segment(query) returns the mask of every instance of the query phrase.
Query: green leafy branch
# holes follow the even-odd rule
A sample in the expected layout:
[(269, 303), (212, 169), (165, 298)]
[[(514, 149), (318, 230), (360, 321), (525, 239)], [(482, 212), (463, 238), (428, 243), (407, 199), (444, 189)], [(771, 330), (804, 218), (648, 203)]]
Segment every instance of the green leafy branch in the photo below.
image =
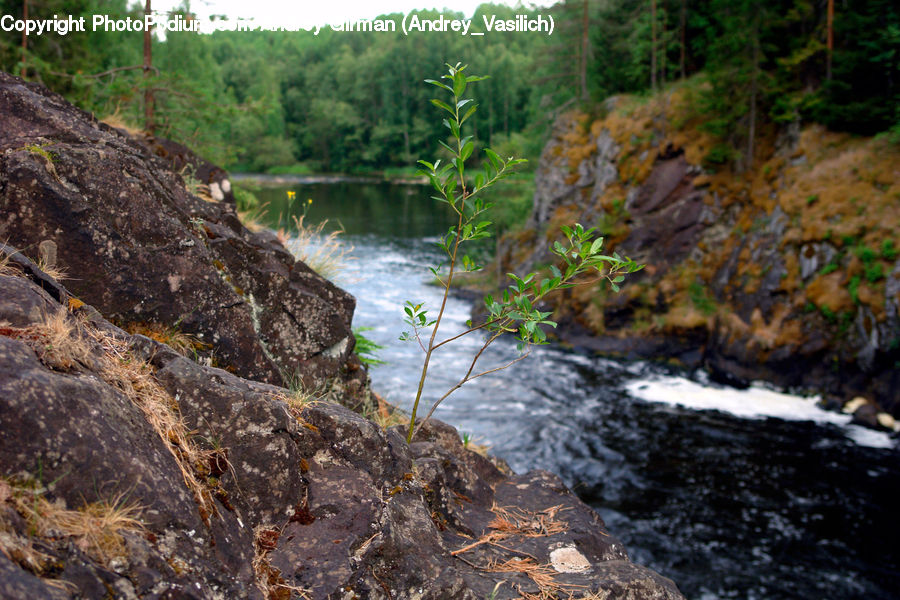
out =
[[(549, 293), (579, 285), (591, 285), (605, 279), (616, 292), (626, 275), (643, 267), (617, 254), (610, 256), (600, 253), (604, 238), (595, 236), (595, 228), (585, 229), (579, 224), (561, 229), (566, 242), (556, 242), (551, 250), (559, 259), (559, 265), (550, 266), (550, 276), (539, 280), (534, 272), (522, 278), (510, 273), (511, 283), (498, 301), (489, 295), (484, 299), (489, 318), (477, 326), (470, 321), (465, 331), (441, 341), (436, 341), (454, 276), (458, 272), (473, 272), (482, 268), (459, 248), (467, 242), (492, 236), (488, 228), (493, 224), (482, 216), (493, 206), (478, 195), (513, 173), (512, 168), (526, 161), (513, 158), (502, 159), (494, 150), (484, 149), (485, 159), (470, 186), (466, 176), (465, 162), (474, 154), (473, 136), (463, 136), (463, 125), (478, 108), (472, 100), (462, 98), (469, 84), (486, 78), (464, 75), (465, 66), (448, 66), (448, 73), (441, 77), (446, 81), (425, 80), (451, 94), (451, 103), (433, 98), (432, 104), (449, 114), (442, 122), (450, 133), (451, 143), (440, 142), (453, 156), (448, 163), (418, 160), (422, 174), (427, 177), (438, 194), (434, 198), (449, 205), (457, 217), (457, 224), (449, 228), (437, 243), (449, 259), (444, 276), (444, 264), (429, 269), (443, 288), (443, 295), (436, 319), (430, 318), (424, 304), (406, 301), (404, 322), (413, 329), (403, 333), (399, 339), (417, 342), (425, 354), (422, 370), (412, 410), (407, 440), (411, 442), (417, 431), (416, 416), (433, 354), (441, 346), (478, 331), (486, 331), (485, 341), (473, 357), (464, 376), (436, 401), (418, 427), (430, 418), (441, 402), (467, 382), (507, 368), (527, 357), (532, 346), (547, 343), (544, 327), (556, 327), (556, 323), (548, 318), (552, 313), (538, 309), (540, 303)], [(516, 336), (520, 356), (502, 365), (476, 372), (477, 364), (489, 346), (507, 332)], [(596, 275), (593, 279), (583, 280), (588, 272)]]

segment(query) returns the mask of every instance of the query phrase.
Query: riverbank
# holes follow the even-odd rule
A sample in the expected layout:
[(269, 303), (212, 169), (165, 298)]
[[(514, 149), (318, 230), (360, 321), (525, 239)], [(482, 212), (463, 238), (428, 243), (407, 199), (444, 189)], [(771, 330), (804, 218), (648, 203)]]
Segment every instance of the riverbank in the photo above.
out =
[(690, 82), (647, 100), (622, 97), (607, 100), (603, 118), (572, 112), (559, 118), (538, 169), (532, 214), (528, 227), (506, 237), (501, 247), (499, 271), (526, 272), (548, 260), (548, 249), (560, 224), (578, 221), (598, 225), (606, 237), (606, 249), (633, 257), (648, 266), (615, 295), (604, 286), (558, 295), (549, 301), (560, 313), (560, 337), (576, 346), (626, 356), (672, 358), (690, 368), (702, 367), (720, 379), (742, 387), (759, 378), (790, 389), (820, 392), (828, 405), (843, 406), (861, 396), (869, 403), (858, 416), (879, 428), (878, 413), (900, 414), (900, 261), (896, 247), (900, 186), (900, 151), (885, 140), (855, 138), (812, 127), (769, 131), (759, 146), (753, 170), (741, 172), (705, 161), (715, 141), (700, 129), (692, 98), (697, 93)]

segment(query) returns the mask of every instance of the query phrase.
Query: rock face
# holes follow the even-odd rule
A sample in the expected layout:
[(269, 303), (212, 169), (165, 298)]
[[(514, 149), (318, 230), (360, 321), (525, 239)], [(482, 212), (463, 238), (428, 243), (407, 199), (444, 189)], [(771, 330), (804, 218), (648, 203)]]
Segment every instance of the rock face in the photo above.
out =
[[(0, 598), (247, 599), (463, 599), (580, 596), (662, 600), (683, 598), (672, 582), (628, 560), (622, 544), (607, 532), (601, 519), (549, 473), (507, 474), (489, 460), (466, 449), (453, 428), (432, 420), (410, 446), (398, 430), (385, 430), (337, 403), (315, 401), (277, 385), (299, 376), (308, 386), (341, 378), (337, 400), (347, 404), (366, 380), (351, 356), (353, 299), (294, 260), (271, 236), (251, 234), (236, 220), (226, 174), (178, 146), (157, 139), (137, 141), (105, 126), (41, 88), (0, 73), (0, 238), (21, 248), (0, 244)], [(122, 330), (136, 323), (181, 329), (209, 344), (221, 369), (187, 358), (161, 342)], [(67, 271), (73, 289), (64, 288), (26, 255)]]
[(141, 143), (101, 123), (41, 87), (0, 72), (0, 238), (36, 259), (42, 243), (54, 249), (57, 266), (67, 271), (72, 292), (122, 328), (174, 328), (197, 337), (205, 346), (197, 350), (216, 364), (242, 377), (274, 384), (300, 380), (312, 389), (337, 376), (365, 382), (353, 353), (354, 339), (350, 326), (356, 300), (293, 258), (270, 234), (252, 234), (237, 219), (226, 173), (195, 157), (188, 149), (162, 140), (144, 139)]
[(593, 121), (579, 112), (561, 116), (539, 164), (530, 229), (505, 240), (501, 268), (523, 273), (550, 260), (547, 250), (562, 224), (598, 225), (606, 240), (606, 249), (630, 256), (648, 267), (628, 280), (621, 294), (611, 294), (605, 286), (576, 290), (552, 300), (561, 313), (560, 336), (580, 347), (632, 356), (676, 358), (689, 367), (706, 367), (714, 376), (739, 385), (757, 378), (837, 396), (844, 401), (861, 394), (900, 416), (900, 240), (896, 236), (900, 215), (896, 198), (900, 190), (900, 152), (879, 140), (860, 140), (814, 128), (789, 130), (790, 135), (760, 140), (755, 172), (738, 173), (704, 162), (715, 141), (698, 129), (688, 91), (678, 89), (644, 104), (617, 97), (606, 102), (605, 117)]
[[(491, 461), (464, 448), (454, 428), (436, 421), (429, 422), (411, 446), (396, 429), (384, 430), (338, 404), (301, 402), (287, 390), (250, 380), (189, 360), (159, 342), (121, 331), (71, 295), (26, 258), (4, 246), (0, 264), (0, 598), (161, 598), (173, 599), (306, 598), (463, 599), (582, 596), (658, 600), (683, 598), (672, 582), (628, 560), (621, 543), (609, 534), (598, 516), (547, 472), (505, 475)], [(129, 524), (111, 519), (112, 508), (128, 507)]]

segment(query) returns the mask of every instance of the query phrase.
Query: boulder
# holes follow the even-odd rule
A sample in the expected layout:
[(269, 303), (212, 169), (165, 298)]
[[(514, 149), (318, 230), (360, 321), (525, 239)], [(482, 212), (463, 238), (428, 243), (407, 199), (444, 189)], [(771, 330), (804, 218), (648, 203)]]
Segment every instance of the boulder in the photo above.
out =
[(36, 260), (40, 247), (55, 247), (57, 266), (66, 272), (72, 293), (124, 329), (137, 325), (176, 328), (199, 339), (198, 351), (214, 364), (244, 378), (279, 385), (294, 381), (315, 389), (334, 377), (346, 379), (361, 387), (366, 378), (353, 354), (354, 338), (350, 329), (355, 299), (296, 260), (270, 233), (253, 234), (238, 221), (225, 172), (201, 160), (183, 146), (152, 138), (133, 138), (100, 122), (44, 88), (0, 72), (0, 238)]
[[(164, 344), (120, 330), (49, 279), (27, 258), (0, 254), (0, 525), (0, 597), (92, 598), (251, 599), (274, 598), (509, 599), (531, 594), (564, 598), (572, 594), (628, 599), (682, 599), (673, 582), (629, 561), (621, 543), (610, 534), (599, 516), (566, 488), (557, 476), (541, 471), (511, 476), (463, 446), (454, 427), (431, 420), (411, 446), (397, 430), (384, 430), (341, 405), (305, 399), (286, 389), (254, 381), (185, 358)], [(127, 508), (132, 522), (104, 535), (116, 543), (103, 553), (85, 533), (52, 513), (97, 515), (96, 506)]]

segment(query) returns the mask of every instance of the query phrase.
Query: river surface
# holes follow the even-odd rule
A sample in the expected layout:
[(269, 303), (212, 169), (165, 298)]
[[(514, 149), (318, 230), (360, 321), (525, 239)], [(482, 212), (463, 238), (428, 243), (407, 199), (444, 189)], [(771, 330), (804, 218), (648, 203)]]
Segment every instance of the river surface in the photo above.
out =
[[(849, 424), (849, 417), (819, 410), (813, 400), (778, 393), (761, 386), (742, 391), (715, 386), (700, 373), (686, 373), (646, 362), (625, 362), (580, 354), (552, 345), (537, 348), (528, 358), (506, 370), (465, 385), (440, 406), (435, 414), (506, 460), (518, 473), (539, 467), (559, 474), (576, 493), (601, 514), (611, 532), (623, 541), (633, 559), (673, 579), (689, 599), (900, 599), (900, 451), (890, 437)], [(393, 403), (409, 410), (424, 356), (415, 342), (401, 342), (403, 301), (409, 300), (438, 309), (439, 289), (428, 284), (427, 266), (441, 260), (433, 239), (450, 224), (443, 206), (431, 200), (423, 187), (341, 183), (304, 185), (260, 190), (273, 223), (304, 203), (308, 208), (307, 222), (330, 218), (329, 226), (340, 221), (354, 250), (337, 282), (358, 297), (355, 325), (374, 328), (365, 335), (386, 347), (378, 354), (387, 364), (370, 368), (373, 387)], [(432, 363), (424, 398), (437, 398), (460, 378), (482, 340), (470, 335), (437, 351)], [(451, 297), (440, 338), (463, 330), (472, 305)], [(483, 368), (504, 364), (517, 356), (514, 342), (500, 342), (484, 360)], [(283, 202), (288, 189), (297, 193), (293, 209)]]

